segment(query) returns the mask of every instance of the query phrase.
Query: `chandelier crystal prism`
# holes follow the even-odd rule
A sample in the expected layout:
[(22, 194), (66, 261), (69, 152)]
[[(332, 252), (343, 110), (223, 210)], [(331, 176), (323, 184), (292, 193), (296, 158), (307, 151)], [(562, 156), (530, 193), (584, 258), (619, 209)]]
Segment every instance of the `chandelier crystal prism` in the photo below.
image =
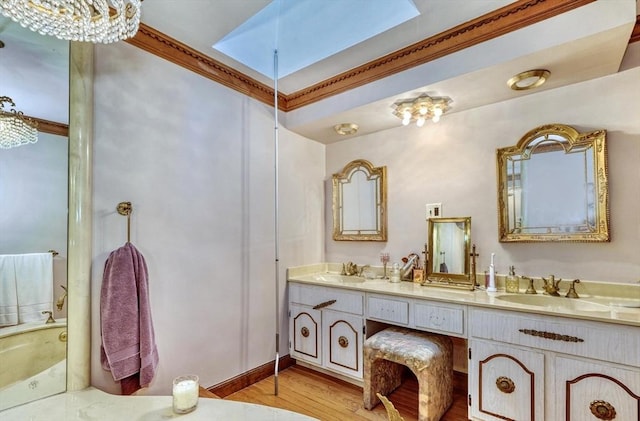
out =
[(0, 5), (0, 12), (23, 26), (41, 34), (52, 36), (65, 40), (107, 44), (132, 37), (137, 33), (140, 21), (141, 9), (141, 0), (1, 0)]
[(15, 104), (11, 98), (7, 96), (0, 96), (0, 149), (7, 149), (16, 147), (30, 143), (34, 143), (38, 141), (37, 121), (24, 115), (22, 111), (18, 111), (13, 108), (9, 110), (5, 110), (5, 103), (10, 104), (11, 107), (15, 107)]
[(427, 119), (431, 119), (435, 123), (439, 121), (441, 116), (451, 108), (450, 104), (454, 101), (449, 97), (432, 97), (426, 94), (423, 94), (416, 98), (398, 100), (392, 106), (394, 109), (393, 114), (402, 120), (402, 124), (406, 126), (415, 120), (417, 127), (422, 127), (425, 123)]

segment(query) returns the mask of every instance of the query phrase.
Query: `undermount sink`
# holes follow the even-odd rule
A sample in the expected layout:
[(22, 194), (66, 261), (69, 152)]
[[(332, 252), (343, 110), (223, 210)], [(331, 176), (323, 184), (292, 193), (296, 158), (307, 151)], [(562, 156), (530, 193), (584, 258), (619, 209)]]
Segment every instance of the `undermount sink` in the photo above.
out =
[(562, 297), (557, 297), (541, 295), (504, 295), (496, 297), (497, 300), (511, 303), (544, 308), (548, 310), (560, 311), (564, 310), (594, 312), (607, 312), (611, 310), (610, 306), (590, 302), (579, 299), (573, 299)]
[(354, 276), (350, 276), (335, 274), (319, 274), (313, 276), (314, 280), (319, 281), (337, 283), (362, 283), (366, 280), (364, 277)]

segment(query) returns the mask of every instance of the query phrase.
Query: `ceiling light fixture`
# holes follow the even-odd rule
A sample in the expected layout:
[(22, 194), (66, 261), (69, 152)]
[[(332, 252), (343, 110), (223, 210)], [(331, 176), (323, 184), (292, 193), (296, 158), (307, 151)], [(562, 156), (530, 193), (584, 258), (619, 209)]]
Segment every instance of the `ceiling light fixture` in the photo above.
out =
[(65, 40), (99, 43), (110, 43), (132, 37), (137, 33), (140, 21), (141, 10), (141, 0), (1, 0), (0, 5), (0, 12), (23, 26), (41, 34), (53, 36)]
[(427, 119), (431, 119), (435, 124), (439, 121), (441, 116), (451, 108), (450, 105), (453, 101), (450, 97), (430, 97), (429, 95), (423, 94), (416, 98), (410, 99), (404, 99), (396, 101), (392, 106), (394, 109), (393, 114), (402, 120), (402, 124), (406, 126), (415, 120), (417, 127), (422, 127), (425, 123)]
[(513, 90), (526, 90), (535, 88), (540, 86), (545, 83), (550, 75), (550, 71), (543, 69), (536, 69), (522, 72), (516, 75), (509, 79), (507, 83), (509, 87)]
[(0, 96), (0, 148), (5, 149), (16, 147), (30, 143), (34, 143), (38, 141), (37, 123), (36, 121), (24, 115), (22, 111), (17, 111), (13, 108), (7, 111), (4, 109), (4, 103), (8, 103), (11, 107), (15, 107), (15, 104), (11, 98), (7, 96)]
[(358, 132), (359, 127), (357, 124), (353, 123), (341, 123), (343, 124), (338, 124), (334, 126), (334, 130), (340, 135), (352, 135)]

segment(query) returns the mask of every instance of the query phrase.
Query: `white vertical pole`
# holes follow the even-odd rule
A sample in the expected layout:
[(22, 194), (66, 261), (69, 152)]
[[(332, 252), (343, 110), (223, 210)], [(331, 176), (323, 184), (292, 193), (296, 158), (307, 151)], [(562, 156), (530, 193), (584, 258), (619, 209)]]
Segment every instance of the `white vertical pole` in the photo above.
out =
[(279, 350), (280, 340), (280, 325), (281, 321), (280, 316), (279, 278), (279, 158), (278, 115), (278, 52), (276, 48), (274, 51), (274, 147), (275, 187), (274, 191), (275, 223), (275, 284), (276, 306), (276, 324), (275, 347), (276, 351), (275, 360), (274, 385), (274, 395), (278, 395)]

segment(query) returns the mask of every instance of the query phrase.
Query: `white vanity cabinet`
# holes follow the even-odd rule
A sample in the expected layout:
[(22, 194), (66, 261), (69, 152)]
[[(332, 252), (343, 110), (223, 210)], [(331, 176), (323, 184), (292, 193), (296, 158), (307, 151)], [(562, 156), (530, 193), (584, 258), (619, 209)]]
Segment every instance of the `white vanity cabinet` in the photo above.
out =
[(289, 345), (291, 357), (326, 369), (358, 379), (362, 379), (364, 328), (364, 293), (313, 285), (305, 285), (289, 282)]
[(609, 420), (638, 420), (640, 401), (640, 328), (597, 322), (500, 310), (472, 308), (469, 315), (469, 340), (470, 356), (469, 373), (470, 417), (475, 420), (564, 420), (568, 421)]

